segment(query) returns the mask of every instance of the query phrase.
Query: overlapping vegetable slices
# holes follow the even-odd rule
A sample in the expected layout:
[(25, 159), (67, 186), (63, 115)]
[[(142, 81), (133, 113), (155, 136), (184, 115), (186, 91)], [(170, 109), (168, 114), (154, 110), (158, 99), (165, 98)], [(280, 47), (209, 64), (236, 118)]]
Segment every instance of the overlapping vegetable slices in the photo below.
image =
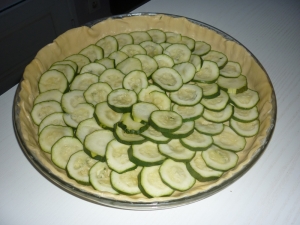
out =
[(66, 170), (69, 177), (82, 184), (90, 185), (96, 190), (118, 194), (134, 195), (141, 193), (150, 198), (171, 195), (175, 191), (187, 191), (197, 182), (204, 182), (220, 178), (227, 171), (235, 167), (238, 161), (237, 152), (242, 151), (246, 144), (246, 138), (256, 135), (259, 129), (258, 111), (256, 106), (259, 100), (258, 92), (248, 88), (246, 75), (242, 75), (242, 69), (238, 62), (229, 61), (225, 54), (211, 49), (209, 44), (176, 33), (153, 29), (146, 31), (138, 31), (127, 34), (123, 33), (113, 36), (107, 36), (62, 61), (54, 63), (41, 77), (38, 85), (40, 93), (35, 100), (31, 115), (34, 122), (39, 128), (39, 143), (43, 151), (50, 154), (54, 165)]

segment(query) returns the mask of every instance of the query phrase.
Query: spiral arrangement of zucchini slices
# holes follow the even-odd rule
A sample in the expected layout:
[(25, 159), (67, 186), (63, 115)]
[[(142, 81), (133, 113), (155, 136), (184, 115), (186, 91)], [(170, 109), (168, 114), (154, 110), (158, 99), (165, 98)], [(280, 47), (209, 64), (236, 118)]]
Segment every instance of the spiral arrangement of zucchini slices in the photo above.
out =
[(38, 84), (40, 94), (36, 97), (31, 113), (33, 122), (38, 126), (39, 142), (42, 151), (49, 154), (55, 166), (65, 170), (69, 177), (81, 184), (90, 185), (98, 191), (129, 195), (142, 194), (150, 198), (172, 195), (174, 191), (187, 191), (197, 182), (203, 182), (219, 179), (227, 171), (235, 167), (239, 158), (237, 152), (242, 151), (246, 144), (247, 138), (256, 135), (259, 129), (259, 113), (256, 106), (259, 100), (258, 92), (248, 88), (246, 75), (242, 75), (242, 68), (238, 62), (229, 61), (225, 54), (211, 49), (209, 43), (195, 40), (177, 33), (153, 29), (146, 31), (138, 31), (103, 37), (94, 44), (88, 46), (79, 52), (53, 64), (41, 77)]

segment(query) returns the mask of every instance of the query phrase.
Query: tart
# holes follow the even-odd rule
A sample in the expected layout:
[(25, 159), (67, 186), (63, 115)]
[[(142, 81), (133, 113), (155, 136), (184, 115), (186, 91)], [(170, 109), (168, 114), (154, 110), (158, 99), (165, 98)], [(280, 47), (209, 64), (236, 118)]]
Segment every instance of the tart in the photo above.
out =
[[(69, 30), (58, 37), (51, 43), (40, 50), (30, 64), (26, 67), (23, 77), (16, 94), (15, 103), (15, 126), (18, 139), (25, 154), (33, 165), (48, 179), (66, 191), (79, 197), (92, 202), (119, 208), (136, 209), (153, 209), (170, 207), (187, 204), (207, 197), (230, 184), (246, 172), (256, 161), (263, 152), (269, 142), (274, 128), (276, 116), (276, 100), (272, 85), (266, 72), (254, 56), (240, 43), (223, 32), (197, 21), (178, 16), (161, 14), (144, 14), (132, 14), (124, 16), (119, 16), (95, 22), (89, 27), (85, 26)], [(55, 62), (61, 61), (79, 52), (89, 46), (108, 36), (113, 36), (128, 33), (153, 30), (157, 29), (172, 34), (177, 34), (208, 43), (213, 51), (223, 53), (229, 61), (236, 62), (241, 66), (243, 75), (247, 77), (248, 88), (258, 93), (259, 99), (257, 106), (260, 124), (258, 133), (254, 136), (246, 138), (245, 148), (241, 151), (237, 152), (238, 160), (235, 167), (225, 172), (220, 178), (207, 181), (195, 181), (187, 191), (176, 190), (169, 192), (170, 196), (162, 197), (154, 197), (150, 198), (140, 193), (130, 195), (118, 194), (107, 191), (97, 191), (90, 185), (83, 184), (72, 179), (66, 171), (54, 165), (49, 154), (41, 150), (39, 142), (39, 129), (32, 119), (31, 114), (35, 100), (39, 93), (39, 79)], [(170, 38), (176, 40), (176, 36)]]

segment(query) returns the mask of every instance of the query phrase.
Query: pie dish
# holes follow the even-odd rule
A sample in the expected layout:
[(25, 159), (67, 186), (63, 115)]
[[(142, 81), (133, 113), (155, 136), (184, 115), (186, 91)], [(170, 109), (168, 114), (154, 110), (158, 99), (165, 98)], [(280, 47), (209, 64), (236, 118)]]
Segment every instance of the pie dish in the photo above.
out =
[[(51, 43), (41, 49), (33, 60), (25, 69), (23, 78), (16, 92), (14, 103), (14, 125), (17, 138), (25, 155), (35, 168), (50, 181), (62, 189), (80, 198), (99, 204), (119, 208), (139, 210), (148, 210), (168, 208), (188, 204), (205, 198), (221, 190), (235, 181), (251, 168), (264, 151), (271, 138), (276, 123), (276, 99), (272, 84), (264, 68), (250, 51), (235, 39), (223, 32), (213, 27), (198, 21), (180, 16), (160, 13), (137, 13), (122, 15), (91, 22), (85, 26), (69, 30), (58, 37)], [(182, 34), (197, 40), (205, 41), (211, 45), (212, 49), (222, 52), (231, 60), (240, 63), (248, 80), (248, 86), (259, 93), (260, 100), (257, 106), (259, 111), (260, 129), (257, 135), (251, 138), (247, 138), (247, 143), (245, 149), (238, 153), (239, 159), (237, 166), (226, 173), (218, 180), (206, 182), (197, 182), (192, 188), (185, 192), (174, 192), (170, 197), (147, 198), (141, 194), (132, 196), (118, 195), (96, 191), (90, 186), (81, 185), (68, 177), (65, 171), (54, 166), (49, 155), (41, 150), (38, 143), (38, 127), (34, 124), (30, 115), (35, 97), (38, 95), (38, 82), (41, 75), (55, 62), (77, 53), (88, 45), (96, 43), (100, 39), (108, 35), (113, 35), (135, 31), (154, 29), (153, 28)]]

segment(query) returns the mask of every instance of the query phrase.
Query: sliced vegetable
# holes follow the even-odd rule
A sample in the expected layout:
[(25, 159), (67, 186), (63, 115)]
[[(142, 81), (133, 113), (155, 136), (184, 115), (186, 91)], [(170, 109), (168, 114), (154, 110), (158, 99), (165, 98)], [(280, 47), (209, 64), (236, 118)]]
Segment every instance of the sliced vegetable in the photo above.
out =
[(77, 138), (73, 137), (63, 137), (60, 139), (52, 146), (51, 151), (51, 159), (55, 165), (62, 169), (65, 169), (71, 155), (78, 151), (83, 150), (83, 146), (82, 144)]
[(207, 166), (215, 170), (222, 171), (227, 171), (235, 167), (238, 161), (238, 156), (236, 153), (229, 151), (224, 150), (219, 148), (219, 147), (213, 145), (208, 149), (207, 150), (202, 152), (202, 156)]
[(136, 164), (136, 165), (145, 167), (150, 166), (158, 165), (162, 164), (165, 159), (165, 155), (164, 157), (158, 150), (158, 145), (150, 141), (146, 141), (146, 142), (139, 144), (132, 145), (129, 149), (128, 154), (130, 161)]
[(90, 183), (89, 171), (94, 164), (98, 161), (91, 158), (83, 151), (79, 151), (71, 155), (71, 156), (67, 164), (67, 165), (66, 169), (69, 176), (70, 177), (75, 180), (79, 183), (85, 185), (89, 185)]
[(128, 150), (130, 147), (130, 145), (126, 145), (119, 142), (115, 139), (112, 139), (108, 144), (106, 150), (106, 161), (109, 168), (114, 171), (118, 173), (123, 173), (127, 171), (135, 169), (137, 165), (130, 161), (128, 155)]
[(161, 166), (159, 172), (162, 179), (165, 184), (174, 189), (180, 191), (185, 191), (191, 188), (195, 183), (195, 178), (191, 176), (186, 167), (186, 164), (182, 162), (178, 162), (171, 160), (173, 159), (168, 159), (164, 161), (164, 162)]

